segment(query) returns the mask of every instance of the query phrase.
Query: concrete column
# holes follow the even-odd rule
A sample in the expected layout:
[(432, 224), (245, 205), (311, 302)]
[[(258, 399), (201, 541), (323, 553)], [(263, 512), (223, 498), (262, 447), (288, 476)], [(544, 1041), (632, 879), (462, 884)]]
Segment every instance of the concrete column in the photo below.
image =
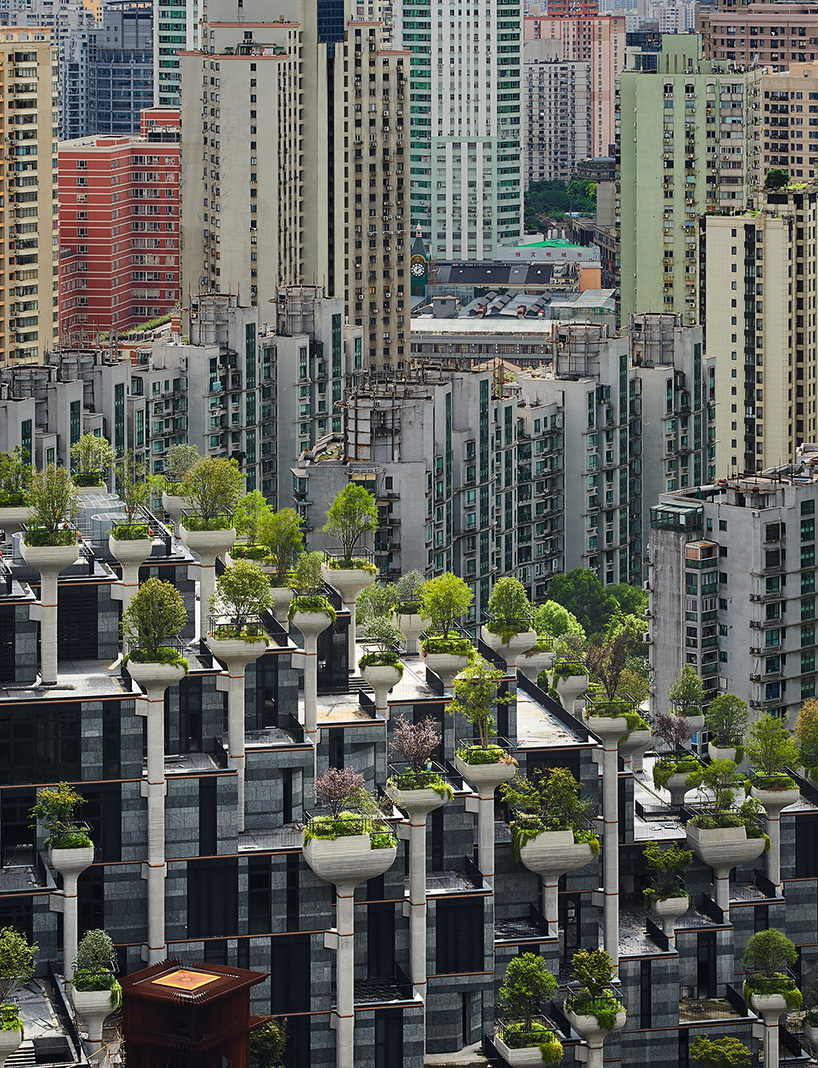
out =
[(603, 760), (603, 874), (604, 909), (604, 946), (616, 968), (619, 962), (619, 867), (618, 814), (618, 742), (607, 737), (604, 741)]
[(61, 908), (64, 920), (63, 929), (63, 976), (67, 987), (72, 986), (73, 968), (77, 953), (78, 937), (78, 904), (77, 900), (79, 875), (93, 863), (94, 850), (93, 846), (65, 849), (49, 849), (49, 859), (52, 867), (61, 874), (63, 881)]
[(488, 885), (493, 887), (494, 875), (494, 794), (497, 786), (512, 779), (517, 769), (514, 763), (476, 764), (468, 764), (455, 754), (454, 764), (460, 774), (471, 783), (476, 790), (477, 797), (466, 797), (466, 811), (477, 812), (478, 820), (478, 866)]
[(295, 611), (291, 622), (302, 634), (304, 641), (304, 726), (307, 737), (314, 745), (317, 753), (318, 741), (317, 714), (317, 640), (321, 633), (331, 625), (331, 618), (322, 612), (306, 611)]
[(197, 637), (200, 639), (207, 635), (210, 610), (210, 601), (215, 589), (215, 561), (218, 556), (224, 557), (236, 541), (236, 530), (232, 528), (228, 529), (208, 531), (189, 531), (181, 524), (181, 540), (188, 549), (199, 556), (198, 575), (188, 570), (188, 578), (199, 580), (199, 605)]
[(73, 564), (79, 556), (79, 546), (75, 544), (50, 546), (27, 546), (23, 540), (21, 550), (27, 563), (38, 571), (41, 577), (40, 602), (29, 607), (29, 618), (40, 621), (40, 673), (42, 686), (55, 686), (58, 678), (57, 627), (58, 611), (58, 577), (61, 571)]
[(169, 686), (179, 681), (184, 676), (184, 667), (154, 663), (140, 664), (130, 661), (129, 668), (130, 676), (146, 690), (137, 702), (136, 714), (147, 716), (147, 747), (146, 776), (142, 783), (142, 794), (147, 800), (147, 859), (142, 869), (142, 877), (146, 880), (148, 900), (147, 942), (143, 950), (149, 964), (159, 963), (167, 957), (165, 935), (165, 891), (164, 884), (167, 872), (165, 844), (165, 798), (167, 791), (165, 772), (164, 729), (164, 693)]
[(751, 796), (764, 806), (766, 818), (766, 827), (770, 840), (770, 847), (766, 855), (767, 877), (774, 883), (779, 894), (783, 892), (780, 864), (781, 844), (781, 825), (780, 816), (783, 809), (797, 802), (801, 792), (795, 787), (788, 790), (768, 790), (751, 787)]
[(353, 1068), (354, 1062), (354, 887), (338, 885), (336, 889), (336, 919), (337, 941), (336, 968), (336, 1013), (335, 1017), (336, 1039), (336, 1068)]
[(348, 658), (350, 674), (354, 671), (356, 663), (356, 600), (358, 595), (362, 590), (376, 581), (376, 574), (368, 571), (356, 568), (345, 569), (332, 568), (322, 565), (322, 572), (324, 580), (341, 594), (344, 607), (350, 612), (350, 622), (348, 634)]
[(764, 1049), (763, 1056), (765, 1068), (778, 1068), (780, 1061), (779, 1022), (781, 1016), (787, 1009), (786, 1001), (782, 994), (763, 995), (753, 994), (750, 1000), (751, 1008), (761, 1016), (763, 1021), (763, 1037)]

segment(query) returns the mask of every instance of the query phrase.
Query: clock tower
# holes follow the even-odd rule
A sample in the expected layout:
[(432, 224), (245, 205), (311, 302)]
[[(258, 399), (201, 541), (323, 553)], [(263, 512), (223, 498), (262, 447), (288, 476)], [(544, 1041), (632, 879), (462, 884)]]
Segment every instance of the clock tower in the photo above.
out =
[(418, 224), (414, 241), (412, 245), (410, 266), (411, 284), (411, 296), (425, 296), (428, 279), (428, 269), (429, 263), (426, 248), (421, 235), (421, 228)]

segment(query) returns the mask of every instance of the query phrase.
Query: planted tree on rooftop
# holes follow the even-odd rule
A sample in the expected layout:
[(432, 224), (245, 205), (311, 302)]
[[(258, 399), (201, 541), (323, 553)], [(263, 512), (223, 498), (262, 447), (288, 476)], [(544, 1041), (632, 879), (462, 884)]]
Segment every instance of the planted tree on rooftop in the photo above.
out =
[(754, 974), (746, 979), (744, 986), (745, 1000), (749, 1003), (752, 995), (781, 994), (786, 1000), (787, 1006), (791, 1011), (800, 1008), (803, 999), (794, 979), (786, 974), (786, 970), (797, 962), (800, 953), (792, 940), (774, 927), (757, 933), (749, 938), (741, 961), (742, 967)]
[(0, 453), (0, 507), (9, 506), (19, 506), (25, 503), (26, 495), (34, 470), (21, 446), (17, 446), (9, 451)]
[(423, 575), (417, 570), (413, 569), (401, 575), (395, 585), (395, 592), (396, 596), (395, 611), (399, 614), (409, 615), (418, 614), (421, 610), (421, 591), (426, 581)]
[(689, 789), (703, 789), (709, 791), (712, 795), (711, 809), (714, 816), (719, 817), (733, 807), (738, 790), (744, 787), (747, 778), (739, 770), (734, 761), (728, 760), (713, 760), (707, 766), (699, 765), (688, 774), (686, 784)]
[(667, 744), (672, 750), (677, 751), (690, 741), (695, 731), (688, 723), (684, 717), (670, 712), (658, 712), (654, 715), (652, 728), (653, 733)]
[(236, 460), (212, 457), (207, 457), (199, 460), (184, 476), (180, 493), (195, 509), (205, 529), (210, 525), (222, 521), (225, 516), (232, 515), (244, 491), (244, 479)]
[(472, 591), (463, 579), (450, 572), (426, 582), (420, 591), (421, 611), (424, 616), (429, 619), (429, 630), (442, 636), (444, 640), (449, 638), (450, 632), (471, 605), (474, 596)]
[(238, 533), (246, 538), (248, 545), (256, 545), (266, 516), (272, 511), (263, 494), (257, 489), (243, 496), (236, 509), (234, 515), (234, 524)]
[(749, 710), (745, 701), (730, 692), (720, 695), (711, 702), (706, 712), (705, 723), (714, 745), (721, 747), (738, 747), (742, 745), (749, 718)]
[(608, 700), (613, 701), (617, 694), (623, 673), (626, 669), (629, 643), (626, 633), (621, 631), (608, 639), (598, 636), (591, 641), (586, 649), (585, 660), (589, 674), (597, 680), (602, 687)]
[(281, 1062), (287, 1045), (287, 1018), (270, 1018), (260, 1027), (253, 1031), (250, 1036), (250, 1068), (276, 1068)]
[(772, 168), (766, 172), (764, 186), (766, 190), (777, 190), (785, 187), (789, 184), (790, 178), (790, 174), (786, 169), (780, 168)]
[(354, 803), (364, 786), (365, 781), (363, 776), (350, 768), (330, 768), (316, 779), (314, 785), (314, 790), (316, 802), (323, 807), (328, 809), (332, 817), (336, 818), (346, 806)]
[(526, 1033), (532, 1030), (533, 1018), (540, 1013), (543, 1002), (552, 999), (558, 988), (558, 983), (548, 970), (542, 957), (533, 953), (523, 953), (511, 959), (507, 966), (504, 981), (498, 992), (499, 1001), (506, 1018), (510, 1020), (523, 1021)]
[(338, 540), (341, 546), (341, 566), (353, 567), (354, 552), (359, 541), (367, 532), (375, 530), (378, 524), (379, 514), (374, 495), (358, 483), (350, 481), (336, 496), (328, 511), (323, 531)]
[(61, 782), (53, 787), (45, 787), (39, 791), (35, 805), (31, 808), (30, 813), (35, 825), (40, 824), (47, 832), (45, 843), (46, 848), (62, 849), (87, 847), (92, 842), (85, 831), (77, 828), (76, 817), (77, 809), (85, 804), (85, 800), (75, 788), (66, 782)]
[(69, 472), (65, 469), (52, 464), (33, 474), (27, 497), (32, 511), (25, 538), (26, 544), (69, 544), (75, 540), (75, 531), (61, 529), (73, 523), (79, 509), (79, 500)]
[(803, 702), (796, 720), (793, 732), (797, 740), (800, 751), (800, 763), (804, 765), (809, 776), (814, 779), (818, 776), (818, 700), (811, 698)]
[(456, 676), (454, 683), (454, 699), (448, 706), (449, 713), (462, 715), (471, 725), (482, 749), (489, 749), (496, 726), (493, 711), (495, 705), (500, 702), (508, 702), (511, 698), (499, 695), (499, 688), (505, 678), (504, 672), (493, 668), (482, 657), (476, 656), (466, 668)]
[(183, 482), (187, 475), (200, 459), (197, 446), (189, 444), (175, 444), (168, 449), (165, 460), (166, 483), (169, 487), (176, 487)]
[(274, 607), (274, 600), (268, 577), (257, 563), (250, 560), (240, 560), (225, 569), (216, 581), (215, 590), (210, 602), (210, 610), (214, 617), (227, 620), (233, 637), (245, 638), (254, 636), (247, 633), (249, 624)]
[(747, 757), (757, 772), (757, 786), (768, 789), (780, 789), (795, 786), (794, 780), (786, 773), (786, 769), (800, 766), (802, 761), (798, 745), (783, 720), (775, 719), (771, 716), (764, 714), (754, 721), (750, 728), (745, 749)]
[(303, 552), (303, 534), (302, 529), (303, 519), (294, 508), (285, 508), (275, 512), (269, 511), (263, 515), (256, 536), (259, 542), (267, 548), (269, 558), (276, 569), (273, 579), (273, 586), (284, 587), (287, 583), (287, 576), (294, 568), (299, 557)]
[(120, 459), (114, 468), (117, 490), (126, 515), (126, 523), (118, 525), (112, 532), (115, 538), (147, 537), (149, 533), (147, 523), (137, 524), (140, 509), (148, 506), (154, 485), (156, 480), (149, 474), (146, 462), (129, 450)]
[(35, 955), (39, 945), (30, 943), (22, 934), (12, 927), (8, 926), (0, 929), (0, 1004), (8, 1002), (24, 986), (33, 978), (35, 966)]
[(80, 486), (92, 486), (101, 485), (115, 458), (115, 451), (108, 440), (94, 434), (88, 433), (82, 435), (71, 447), (70, 451), (72, 463), (74, 467), (74, 482)]
[(690, 1057), (693, 1062), (705, 1068), (740, 1068), (751, 1064), (752, 1056), (749, 1049), (738, 1039), (732, 1036), (727, 1036), (716, 1039), (712, 1039), (699, 1035), (694, 1038), (690, 1046)]
[(667, 692), (667, 695), (672, 707), (677, 714), (688, 717), (700, 715), (705, 701), (704, 687), (701, 679), (691, 665), (685, 665), (675, 677)]
[(175, 646), (187, 620), (187, 611), (180, 593), (171, 583), (152, 577), (139, 586), (121, 620), (122, 635), (131, 648), (131, 658), (145, 662), (165, 662), (178, 663), (180, 658)]

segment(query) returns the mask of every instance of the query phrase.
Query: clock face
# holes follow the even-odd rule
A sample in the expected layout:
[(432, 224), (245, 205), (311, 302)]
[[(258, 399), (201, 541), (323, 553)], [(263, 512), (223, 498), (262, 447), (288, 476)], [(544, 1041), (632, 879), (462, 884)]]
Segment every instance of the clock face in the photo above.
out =
[(424, 262), (414, 262), (411, 266), (411, 272), (413, 276), (419, 277), (425, 275), (426, 272)]

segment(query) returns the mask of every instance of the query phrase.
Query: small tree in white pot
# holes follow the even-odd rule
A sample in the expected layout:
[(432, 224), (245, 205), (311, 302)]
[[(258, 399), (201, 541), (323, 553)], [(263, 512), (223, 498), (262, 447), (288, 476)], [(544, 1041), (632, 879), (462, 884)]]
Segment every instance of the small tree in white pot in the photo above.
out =
[(496, 582), (488, 601), (489, 620), (482, 626), (482, 640), (504, 659), (510, 672), (514, 673), (517, 657), (535, 645), (537, 641), (537, 634), (532, 625), (533, 609), (524, 587), (516, 578), (504, 577)]
[(103, 437), (88, 433), (81, 436), (71, 447), (71, 457), (74, 468), (73, 478), (76, 485), (82, 488), (104, 488), (106, 477), (115, 459), (115, 452), (110, 443)]
[(376, 617), (370, 620), (365, 630), (364, 643), (370, 650), (359, 659), (359, 666), (362, 676), (375, 692), (377, 708), (384, 718), (388, 718), (388, 693), (401, 679), (405, 670), (398, 653), (403, 636), (396, 626), (388, 618)]
[(72, 1000), (78, 1016), (86, 1022), (89, 1042), (99, 1044), (102, 1040), (102, 1028), (105, 1018), (119, 1007), (121, 1000), (121, 987), (115, 977), (115, 952), (112, 940), (103, 929), (88, 930), (79, 943), (73, 975)]
[(30, 981), (34, 974), (35, 963), (34, 959), (38, 946), (28, 942), (24, 936), (11, 927), (5, 927), (0, 932), (0, 1065), (22, 1042), (24, 1037), (23, 1024), (14, 996), (19, 989)]

